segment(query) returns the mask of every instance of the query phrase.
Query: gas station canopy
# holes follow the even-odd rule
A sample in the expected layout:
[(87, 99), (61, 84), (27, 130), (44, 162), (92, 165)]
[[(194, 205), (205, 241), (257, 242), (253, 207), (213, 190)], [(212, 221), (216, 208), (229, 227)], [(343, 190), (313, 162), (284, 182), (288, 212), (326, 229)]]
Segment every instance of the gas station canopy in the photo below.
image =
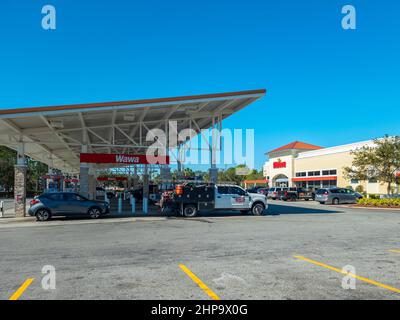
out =
[(129, 153), (143, 154), (152, 142), (146, 142), (146, 134), (149, 130), (158, 128), (164, 130), (169, 121), (176, 121), (178, 132), (189, 127), (198, 133), (202, 130), (212, 127), (215, 117), (221, 121), (236, 112), (265, 95), (265, 89), (247, 91), (166, 98), (69, 105), (42, 107), (36, 107), (0, 110), (0, 144), (19, 151), (22, 144), (24, 154), (34, 159), (66, 172), (79, 172), (82, 145), (87, 147), (86, 153)]

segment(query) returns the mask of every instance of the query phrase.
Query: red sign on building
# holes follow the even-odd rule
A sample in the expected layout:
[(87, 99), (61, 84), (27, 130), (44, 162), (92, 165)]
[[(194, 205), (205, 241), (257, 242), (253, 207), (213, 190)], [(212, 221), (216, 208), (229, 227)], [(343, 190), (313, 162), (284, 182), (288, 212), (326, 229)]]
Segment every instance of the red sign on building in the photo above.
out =
[(275, 169), (282, 168), (286, 168), (286, 162), (274, 162), (273, 164), (273, 168)]
[(151, 156), (143, 155), (121, 154), (109, 154), (87, 153), (80, 153), (80, 162), (87, 163), (98, 163), (121, 164), (127, 164), (125, 165), (134, 164), (169, 164), (170, 162), (169, 156)]
[(99, 177), (98, 176), (97, 181), (126, 181), (129, 180), (125, 177)]

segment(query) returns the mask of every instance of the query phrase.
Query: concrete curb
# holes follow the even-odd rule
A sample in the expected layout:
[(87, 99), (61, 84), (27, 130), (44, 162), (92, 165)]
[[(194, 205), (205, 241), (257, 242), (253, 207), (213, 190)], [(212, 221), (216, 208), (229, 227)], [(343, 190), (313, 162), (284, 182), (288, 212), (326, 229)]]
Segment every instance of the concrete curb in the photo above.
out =
[(0, 223), (0, 228), (9, 228), (32, 227), (45, 227), (60, 226), (77, 225), (100, 224), (114, 223), (133, 222), (165, 221), (168, 219), (165, 217), (122, 217), (120, 218), (110, 218), (95, 220), (84, 219), (80, 220), (53, 220), (46, 222), (37, 222), (35, 218), (31, 219), (21, 218), (16, 218), (17, 220), (9, 221), (5, 223), (4, 222)]
[(400, 212), (400, 208), (387, 208), (377, 207), (359, 206), (354, 206), (343, 205), (339, 206), (333, 206), (331, 207), (343, 208), (358, 209), (376, 210), (389, 211), (396, 211)]

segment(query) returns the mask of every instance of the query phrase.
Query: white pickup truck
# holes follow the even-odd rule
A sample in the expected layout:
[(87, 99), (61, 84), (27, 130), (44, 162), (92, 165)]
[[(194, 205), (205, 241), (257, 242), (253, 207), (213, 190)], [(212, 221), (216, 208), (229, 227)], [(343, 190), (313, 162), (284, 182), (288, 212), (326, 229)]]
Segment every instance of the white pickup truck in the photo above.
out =
[(250, 193), (246, 192), (243, 188), (235, 185), (209, 184), (203, 184), (187, 183), (182, 185), (178, 185), (173, 192), (164, 193), (160, 202), (163, 213), (171, 210), (176, 211), (186, 217), (193, 217), (197, 215), (199, 211), (228, 210), (237, 210), (244, 214), (251, 213), (254, 215), (263, 215), (268, 207), (266, 196), (262, 194)]

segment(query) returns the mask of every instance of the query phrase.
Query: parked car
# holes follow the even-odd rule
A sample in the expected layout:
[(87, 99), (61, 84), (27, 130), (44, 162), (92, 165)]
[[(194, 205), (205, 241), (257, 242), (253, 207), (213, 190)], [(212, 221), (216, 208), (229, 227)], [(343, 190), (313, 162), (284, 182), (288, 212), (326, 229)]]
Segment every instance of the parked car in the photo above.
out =
[[(161, 197), (157, 196), (158, 192), (158, 185), (149, 185), (149, 200), (153, 203), (155, 203)], [(129, 191), (136, 200), (136, 201), (140, 202), (143, 201), (143, 187), (139, 187), (139, 188), (132, 190)]]
[(357, 198), (358, 199), (362, 199), (364, 196), (360, 193), (359, 192), (355, 192), (355, 194)]
[(76, 193), (58, 192), (60, 193), (46, 193), (36, 197), (30, 202), (31, 206), (28, 211), (30, 216), (36, 216), (38, 221), (46, 221), (55, 216), (70, 216), (87, 215), (91, 218), (95, 219), (101, 216), (109, 213), (109, 205), (107, 202), (103, 201), (90, 200)]
[(328, 203), (332, 204), (349, 203), (356, 203), (358, 198), (354, 191), (350, 189), (340, 188), (321, 188), (323, 189), (319, 189), (316, 193), (315, 200), (321, 203), (322, 204)]
[(106, 194), (107, 194), (107, 198), (110, 199), (114, 198), (116, 196), (115, 193), (116, 192), (111, 191), (107, 191)]
[(273, 188), (269, 188), (267, 196), (267, 198), (274, 199), (272, 200), (280, 199), (281, 196), (284, 191), (288, 190), (288, 188), (286, 187), (271, 187)]
[(261, 194), (266, 195), (268, 194), (269, 188), (261, 188), (257, 190), (257, 193)]
[(284, 201), (294, 201), (302, 199), (306, 201), (312, 200), (313, 199), (313, 195), (311, 190), (304, 189), (304, 188), (291, 187), (287, 190), (282, 192), (280, 199)]
[(252, 193), (258, 193), (258, 190), (262, 188), (261, 186), (254, 186), (256, 187), (246, 189), (247, 192)]

